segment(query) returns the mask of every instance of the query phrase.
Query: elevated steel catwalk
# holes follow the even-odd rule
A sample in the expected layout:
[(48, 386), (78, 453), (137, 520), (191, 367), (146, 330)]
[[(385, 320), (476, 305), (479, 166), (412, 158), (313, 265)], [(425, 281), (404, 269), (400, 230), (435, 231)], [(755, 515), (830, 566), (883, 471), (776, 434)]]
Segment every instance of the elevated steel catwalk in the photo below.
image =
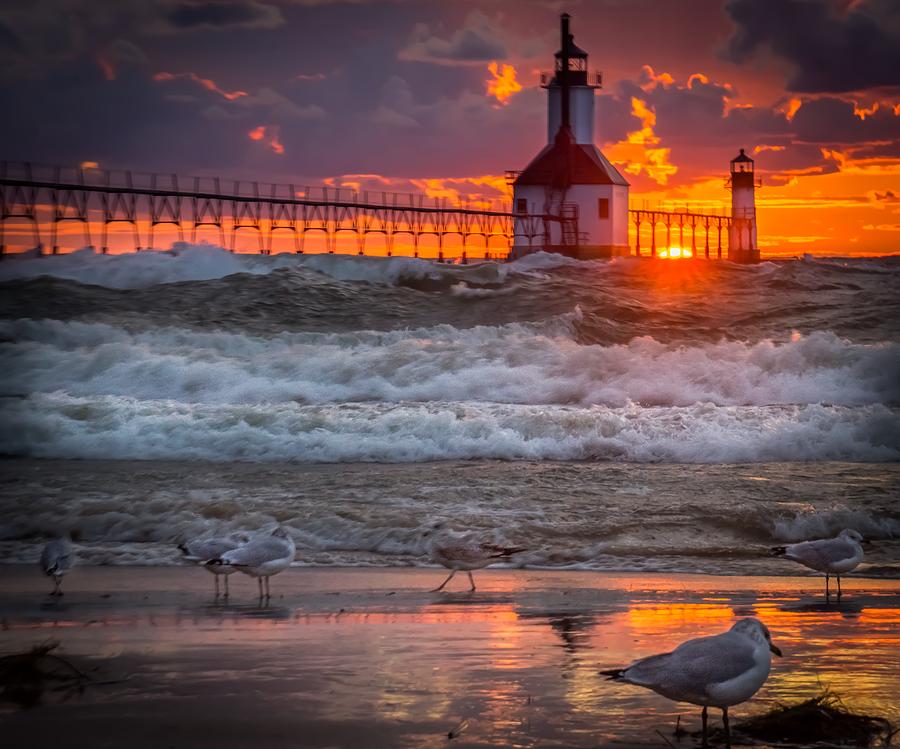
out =
[[(29, 223), (34, 247), (43, 247), (41, 232), (49, 227), (51, 252), (59, 252), (59, 224), (68, 220), (82, 223), (85, 246), (92, 247), (91, 226), (100, 224), (100, 251), (107, 252), (109, 224), (126, 223), (132, 227), (135, 250), (152, 247), (156, 226), (173, 225), (182, 241), (188, 228), (193, 242), (200, 227), (216, 229), (222, 246), (234, 250), (239, 230), (256, 232), (260, 253), (270, 254), (275, 232), (291, 233), (295, 252), (303, 252), (308, 232), (323, 232), (326, 251), (334, 253), (341, 231), (355, 236), (358, 253), (364, 254), (368, 234), (383, 234), (388, 255), (392, 255), (396, 236), (410, 236), (417, 257), (421, 238), (434, 235), (438, 244), (438, 260), (443, 260), (447, 237), (459, 237), (464, 263), (470, 250), (473, 256), (504, 260), (517, 237), (538, 249), (543, 243), (549, 224), (560, 217), (515, 213), (508, 202), (471, 201), (453, 205), (445, 198), (430, 198), (422, 194), (357, 190), (327, 186), (309, 187), (229, 179), (230, 188), (223, 188), (225, 180), (215, 177), (185, 179), (173, 174), (146, 174), (83, 168), (66, 169), (21, 163), (0, 162), (0, 255), (6, 251), (5, 234), (7, 221), (18, 220)], [(732, 217), (679, 211), (633, 209), (629, 213), (636, 232), (636, 255), (641, 255), (641, 227), (652, 225), (650, 255), (656, 256), (656, 226), (667, 226), (667, 247), (671, 245), (671, 227), (679, 228), (682, 249), (685, 225), (691, 228), (695, 258), (697, 228), (706, 229), (706, 257), (710, 257), (709, 233), (714, 228), (717, 233), (717, 257), (722, 257), (722, 229), (731, 226)], [(140, 223), (146, 225), (146, 244), (141, 243)], [(476, 252), (473, 241), (476, 237), (480, 248)]]

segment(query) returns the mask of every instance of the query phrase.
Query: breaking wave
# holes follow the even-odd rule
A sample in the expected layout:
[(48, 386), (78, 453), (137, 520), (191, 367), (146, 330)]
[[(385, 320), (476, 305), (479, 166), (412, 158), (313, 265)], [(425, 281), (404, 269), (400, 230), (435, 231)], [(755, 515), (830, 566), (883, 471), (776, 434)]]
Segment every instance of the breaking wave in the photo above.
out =
[(170, 251), (107, 256), (85, 251), (60, 256), (11, 258), (0, 263), (0, 451), (18, 456), (393, 462), (480, 458), (700, 462), (803, 460), (891, 461), (900, 458), (900, 322), (895, 259), (809, 259), (747, 267), (726, 263), (648, 263), (636, 258), (582, 262), (540, 252), (509, 264), (446, 265), (416, 258), (331, 255), (237, 255), (212, 246), (178, 244)]
[(895, 412), (882, 405), (851, 408), (836, 406), (716, 406), (706, 403), (683, 407), (594, 407), (507, 405), (471, 402), (343, 404), (307, 406), (289, 402), (252, 405), (214, 405), (113, 396), (78, 397), (57, 393), (34, 395), (7, 403), (0, 439), (0, 452), (23, 456), (110, 459), (294, 460), (308, 462), (402, 462), (456, 459), (553, 460), (618, 460), (644, 462), (715, 463), (810, 460), (892, 461), (900, 459), (900, 423)]
[[(427, 280), (451, 283), (465, 280), (482, 284), (502, 282), (515, 264), (501, 265), (492, 262), (469, 266), (439, 264), (424, 259), (408, 257), (389, 258), (332, 254), (295, 254), (285, 253), (269, 256), (233, 253), (214, 245), (177, 242), (167, 251), (148, 250), (136, 253), (102, 254), (88, 248), (64, 254), (44, 256), (8, 256), (0, 267), (0, 282), (48, 276), (117, 289), (135, 289), (161, 284), (217, 279), (239, 273), (264, 275), (280, 269), (311, 270), (340, 281), (353, 281), (394, 285), (407, 281)], [(542, 253), (546, 257), (521, 264), (521, 271), (556, 267), (561, 263)]]
[(646, 336), (618, 345), (578, 344), (574, 328), (580, 316), (577, 312), (537, 322), (458, 329), (448, 324), (426, 329), (344, 333), (283, 333), (271, 336), (166, 328), (132, 332), (109, 324), (34, 320), (0, 321), (0, 338), (14, 343), (0, 344), (6, 366), (0, 374), (0, 394), (65, 392), (75, 396), (111, 395), (142, 399), (214, 404), (463, 401), (517, 404), (562, 404), (622, 406), (632, 402), (645, 406), (816, 404), (859, 405), (900, 402), (900, 344), (855, 344), (824, 331), (782, 343), (721, 341), (695, 346), (662, 343)]

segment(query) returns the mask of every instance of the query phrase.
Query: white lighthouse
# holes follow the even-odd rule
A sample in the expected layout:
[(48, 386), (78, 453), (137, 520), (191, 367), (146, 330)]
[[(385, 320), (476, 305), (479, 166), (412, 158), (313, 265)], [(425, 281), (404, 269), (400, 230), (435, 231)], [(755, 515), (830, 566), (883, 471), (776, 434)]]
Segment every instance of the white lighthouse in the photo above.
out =
[[(548, 143), (513, 182), (514, 212), (523, 216), (540, 217), (541, 237), (527, 236), (529, 230), (518, 230), (510, 257), (515, 258), (541, 249), (582, 259), (599, 258), (628, 254), (628, 182), (594, 145), (594, 92), (601, 86), (600, 74), (588, 77), (587, 53), (576, 46), (569, 31), (569, 15), (564, 13), (561, 17), (561, 48), (555, 55), (555, 74), (543, 85), (548, 91)], [(534, 219), (523, 219), (516, 223), (534, 225)]]
[(747, 156), (743, 147), (737, 156), (730, 163), (730, 177), (728, 185), (732, 191), (732, 221), (729, 236), (728, 260), (745, 263), (759, 261), (760, 255), (757, 243), (757, 230), (755, 200), (755, 188), (757, 184), (755, 176), (753, 159)]

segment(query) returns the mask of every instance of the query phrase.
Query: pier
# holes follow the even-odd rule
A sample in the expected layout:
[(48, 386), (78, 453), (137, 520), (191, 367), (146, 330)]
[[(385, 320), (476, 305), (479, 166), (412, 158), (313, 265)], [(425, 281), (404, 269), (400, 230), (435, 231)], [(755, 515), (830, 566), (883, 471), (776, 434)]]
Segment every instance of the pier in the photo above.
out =
[[(358, 254), (366, 254), (369, 235), (382, 235), (384, 255), (394, 255), (398, 237), (407, 238), (414, 257), (422, 256), (424, 238), (433, 237), (438, 247), (433, 259), (466, 262), (477, 259), (506, 260), (514, 243), (526, 244), (536, 249), (547, 245), (552, 227), (560, 226), (573, 243), (589, 240), (579, 228), (578, 211), (561, 211), (559, 215), (513, 212), (511, 200), (454, 202), (421, 194), (364, 190), (327, 186), (304, 186), (210, 177), (181, 177), (171, 174), (44, 166), (27, 163), (0, 162), (0, 256), (13, 249), (7, 242), (10, 226), (24, 224), (27, 238), (20, 249), (39, 248), (53, 254), (60, 253), (60, 224), (71, 222), (81, 224), (82, 246), (109, 252), (110, 226), (123, 223), (129, 227), (134, 251), (152, 248), (159, 227), (170, 227), (181, 241), (196, 242), (200, 231), (212, 232), (222, 247), (235, 251), (239, 234), (255, 235), (258, 253), (271, 255), (276, 235), (286, 235), (297, 254), (310, 250), (307, 235), (320, 235), (316, 251), (336, 252), (339, 234), (350, 235)], [(677, 248), (686, 251), (685, 236), (689, 238), (692, 258), (722, 259), (735, 219), (726, 215), (693, 212), (686, 208), (671, 210), (632, 208), (628, 213), (634, 241), (632, 255), (663, 258), (677, 235)]]

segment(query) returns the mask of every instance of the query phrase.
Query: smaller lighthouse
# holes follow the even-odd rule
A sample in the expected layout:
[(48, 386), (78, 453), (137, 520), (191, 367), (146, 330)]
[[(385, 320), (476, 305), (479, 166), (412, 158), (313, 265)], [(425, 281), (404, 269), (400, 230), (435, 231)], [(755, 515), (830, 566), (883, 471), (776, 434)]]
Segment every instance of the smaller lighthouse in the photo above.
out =
[(758, 183), (755, 177), (754, 160), (745, 154), (745, 150), (741, 147), (739, 155), (730, 161), (730, 176), (728, 184), (732, 192), (732, 222), (729, 239), (728, 259), (735, 262), (747, 263), (759, 261), (760, 257), (757, 241), (757, 230), (755, 200), (755, 188)]

